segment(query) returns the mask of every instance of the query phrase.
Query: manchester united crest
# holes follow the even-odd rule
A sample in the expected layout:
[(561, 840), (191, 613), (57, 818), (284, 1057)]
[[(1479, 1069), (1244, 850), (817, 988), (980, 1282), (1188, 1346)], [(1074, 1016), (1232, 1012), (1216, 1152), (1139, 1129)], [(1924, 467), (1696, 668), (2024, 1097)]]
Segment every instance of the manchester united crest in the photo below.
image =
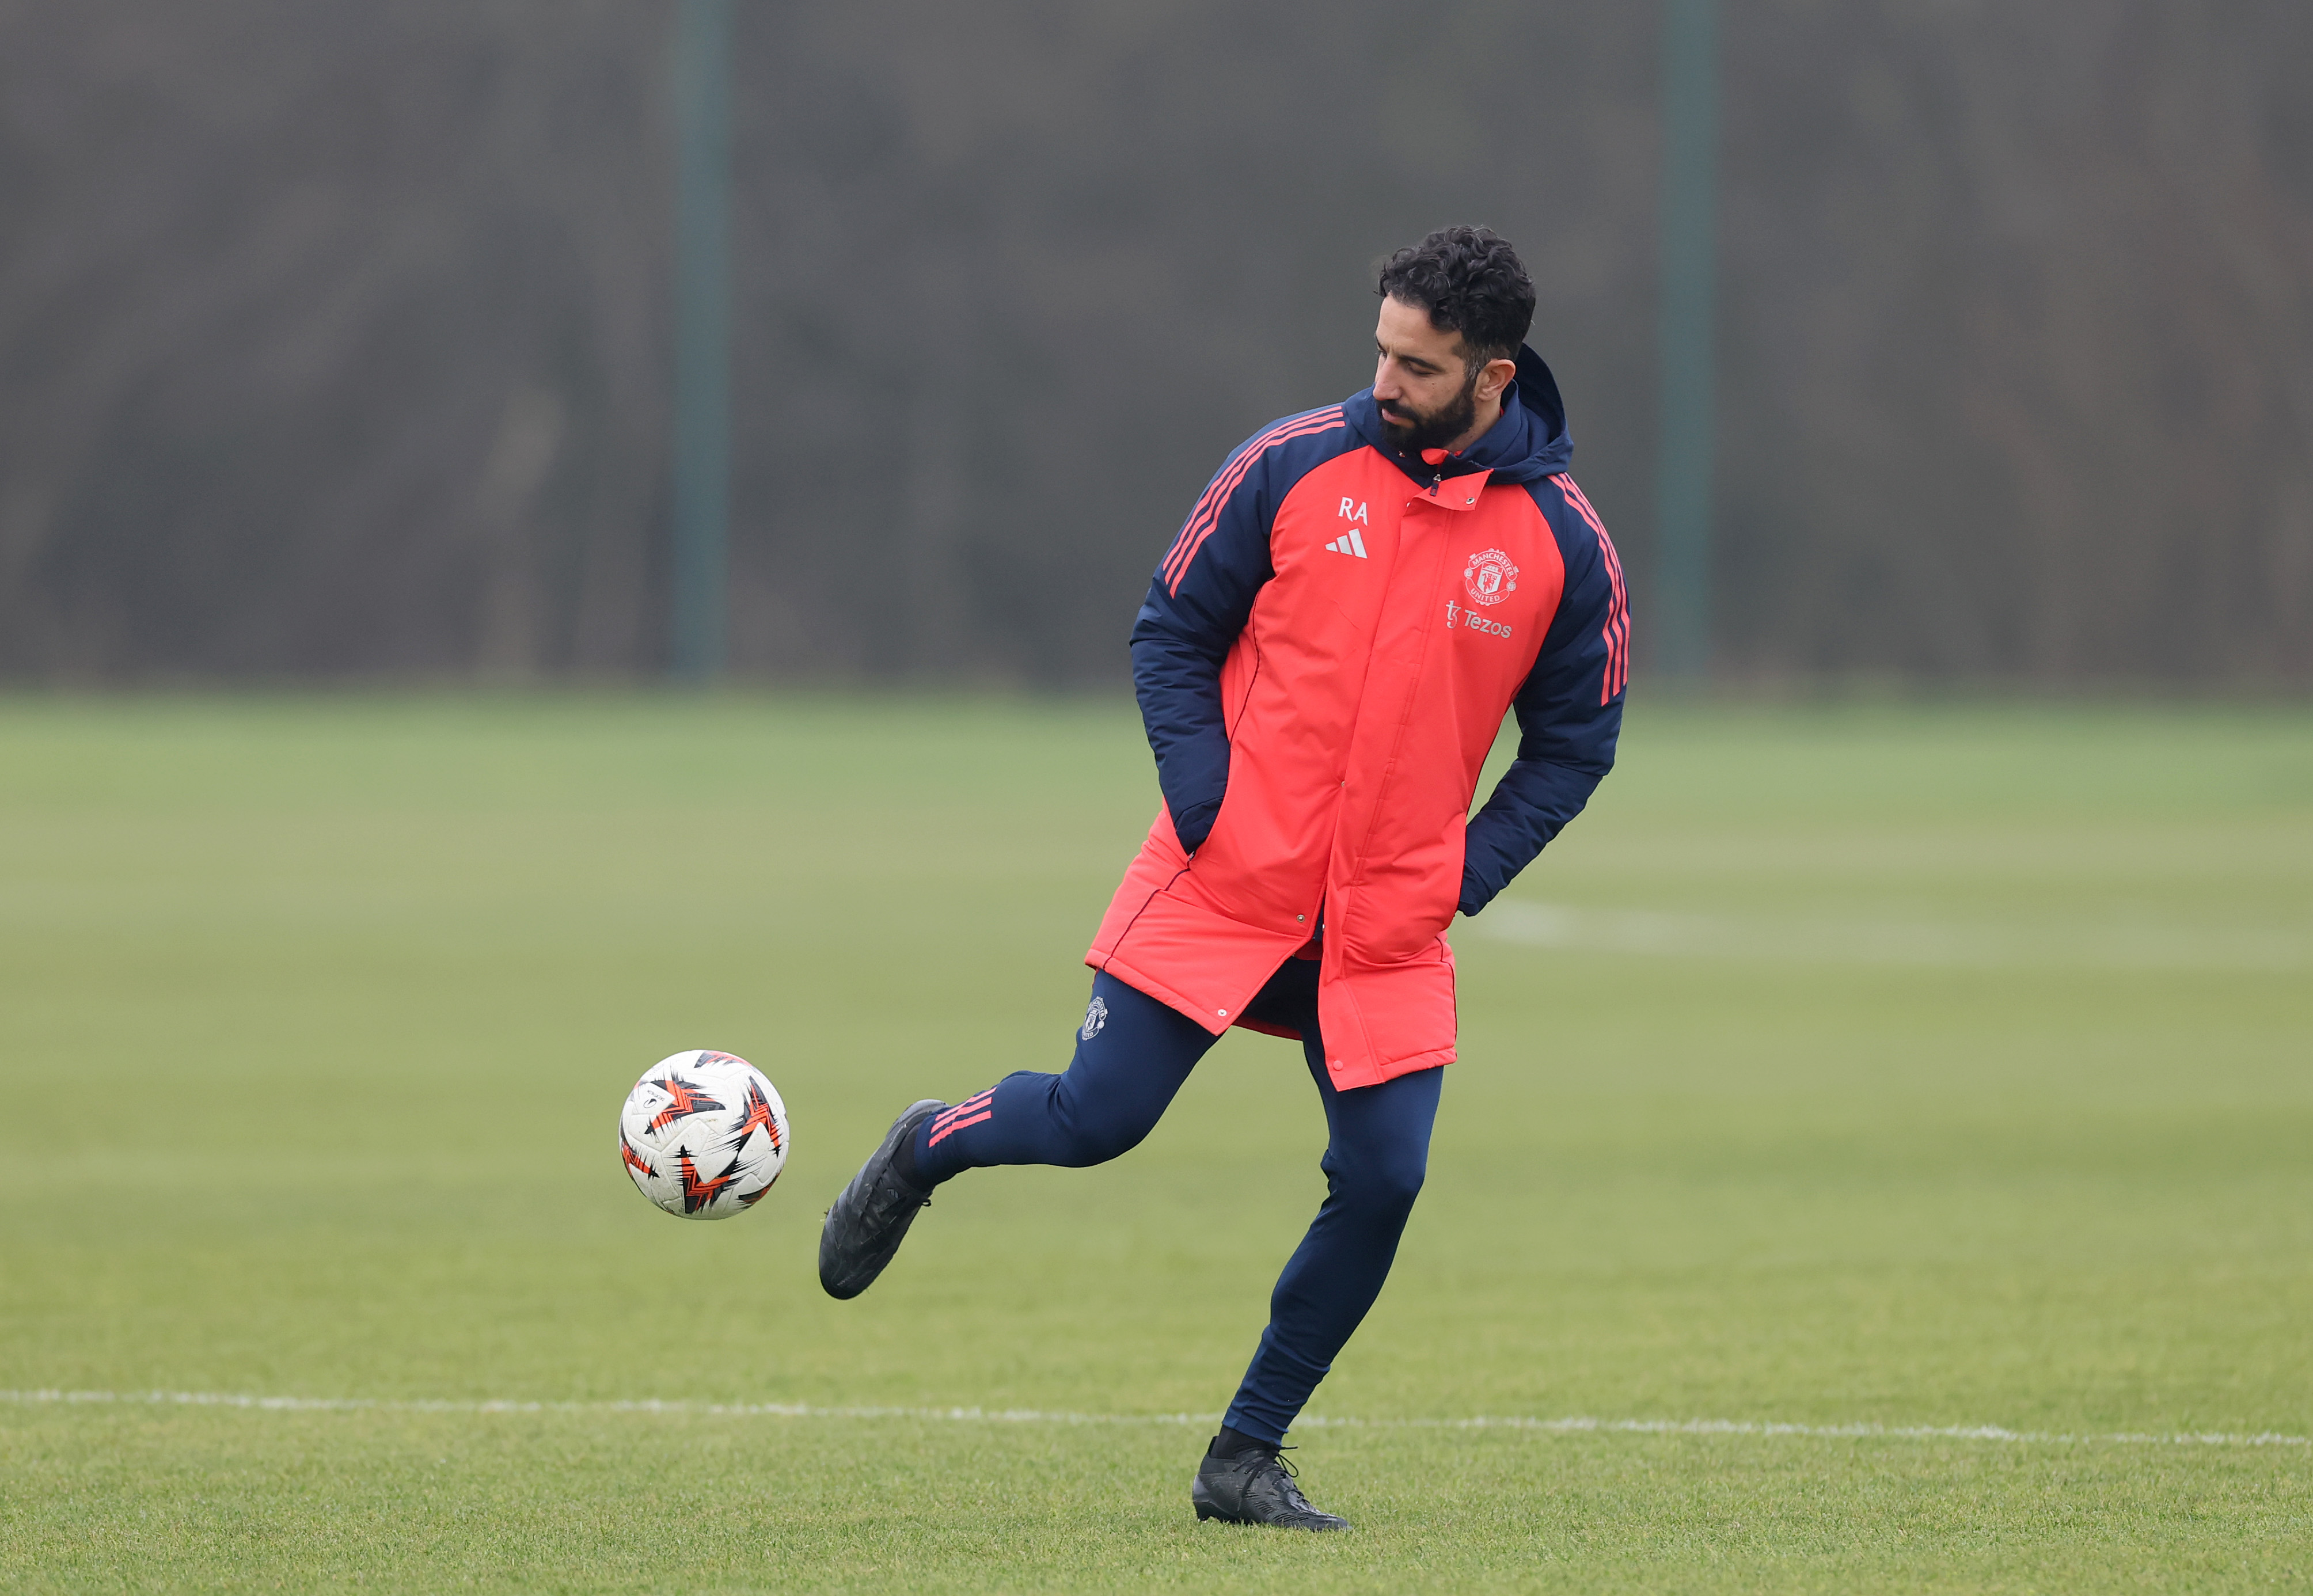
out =
[(1517, 568), (1502, 550), (1488, 549), (1473, 555), (1464, 573), (1465, 587), (1472, 602), (1482, 606), (1499, 604), (1517, 586)]

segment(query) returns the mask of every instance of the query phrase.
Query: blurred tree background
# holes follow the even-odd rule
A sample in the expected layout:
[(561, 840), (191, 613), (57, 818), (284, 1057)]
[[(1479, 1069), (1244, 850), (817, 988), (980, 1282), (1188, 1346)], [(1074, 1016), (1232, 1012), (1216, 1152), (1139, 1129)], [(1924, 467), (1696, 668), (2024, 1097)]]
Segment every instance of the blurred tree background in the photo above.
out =
[[(740, 4), (734, 41), (733, 671), (752, 677), (1114, 682), (1148, 573), (1221, 455), (1265, 419), (1339, 398), (1369, 381), (1372, 267), (1388, 250), (1452, 221), (1491, 224), (1519, 244), (1542, 293), (1534, 339), (1566, 387), (1579, 475), (1628, 557), (1643, 654), (1651, 546), (1659, 18), (1655, 5), (1101, 3)], [(372, 676), (522, 680), (651, 674), (664, 665), (673, 155), (666, 87), (669, 0), (0, 1), (0, 676), (52, 681)], [(1714, 669), (1731, 680), (1865, 673), (2046, 683), (2313, 683), (2313, 7), (2298, 1), (1724, 0)]]

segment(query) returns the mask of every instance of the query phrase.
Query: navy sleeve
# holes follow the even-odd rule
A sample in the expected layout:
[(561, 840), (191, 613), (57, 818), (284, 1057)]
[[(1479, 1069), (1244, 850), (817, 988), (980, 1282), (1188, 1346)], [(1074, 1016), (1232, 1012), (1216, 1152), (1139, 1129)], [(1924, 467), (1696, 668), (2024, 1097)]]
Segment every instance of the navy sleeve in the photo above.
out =
[[(1567, 570), (1559, 608), (1529, 676), (1513, 702), (1520, 735), (1517, 755), (1465, 832), (1465, 860), (1459, 908), (1464, 915), (1478, 914), (1580, 811), (1614, 762), (1627, 674), (1629, 616), (1618, 556), (1602, 524), (1570, 482), (1561, 515), (1551, 517)], [(1536, 498), (1546, 503), (1557, 491), (1548, 483), (1536, 485)]]
[(1247, 621), (1258, 589), (1272, 577), (1269, 536), (1278, 500), (1321, 433), (1340, 432), (1339, 407), (1277, 423), (1235, 451), (1200, 499), (1156, 574), (1130, 635), (1135, 686), (1166, 808), (1182, 846), (1193, 854), (1209, 834), (1227, 791), (1229, 748), (1219, 684), (1222, 664)]

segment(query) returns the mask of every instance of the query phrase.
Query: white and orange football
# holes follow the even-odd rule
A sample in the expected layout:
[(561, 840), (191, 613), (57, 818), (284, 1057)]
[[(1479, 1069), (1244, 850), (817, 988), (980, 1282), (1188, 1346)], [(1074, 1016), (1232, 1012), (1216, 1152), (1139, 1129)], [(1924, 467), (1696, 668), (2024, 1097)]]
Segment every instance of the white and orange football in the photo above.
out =
[(698, 1220), (719, 1219), (748, 1210), (766, 1195), (782, 1170), (790, 1141), (784, 1101), (767, 1078), (742, 1057), (711, 1049), (670, 1055), (644, 1074), (626, 1100), (618, 1126), (620, 1159), (638, 1189), (667, 1213)]

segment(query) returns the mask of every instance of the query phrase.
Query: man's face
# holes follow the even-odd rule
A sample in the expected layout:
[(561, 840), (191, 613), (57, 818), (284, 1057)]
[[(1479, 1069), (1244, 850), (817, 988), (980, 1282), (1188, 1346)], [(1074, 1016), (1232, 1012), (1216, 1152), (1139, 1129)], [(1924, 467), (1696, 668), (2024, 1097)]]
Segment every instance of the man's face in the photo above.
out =
[(1425, 449), (1451, 445), (1471, 428), (1476, 415), (1478, 381), (1487, 369), (1467, 370), (1461, 334), (1437, 329), (1425, 310), (1385, 296), (1382, 302), (1376, 335), (1378, 357), (1373, 393), (1392, 443), (1403, 453), (1416, 454)]

